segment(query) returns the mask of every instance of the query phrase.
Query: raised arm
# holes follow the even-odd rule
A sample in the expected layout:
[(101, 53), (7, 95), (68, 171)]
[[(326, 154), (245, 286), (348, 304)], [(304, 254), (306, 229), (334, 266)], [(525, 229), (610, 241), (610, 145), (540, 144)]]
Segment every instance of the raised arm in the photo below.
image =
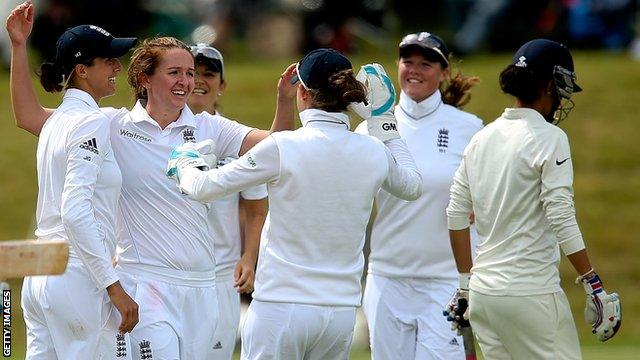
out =
[(260, 141), (267, 137), (271, 133), (284, 130), (293, 130), (295, 125), (294, 120), (294, 100), (296, 95), (297, 85), (292, 85), (291, 80), (295, 73), (295, 64), (291, 64), (287, 68), (281, 75), (278, 84), (278, 92), (275, 116), (270, 131), (256, 129), (247, 134), (243, 141), (239, 155), (242, 155)]
[(10, 86), (12, 106), (14, 116), (17, 126), (37, 136), (38, 136), (46, 120), (54, 110), (42, 107), (38, 100), (29, 74), (29, 70), (27, 50), (27, 40), (33, 28), (34, 12), (34, 5), (29, 2), (24, 2), (13, 10), (7, 19), (6, 24), (6, 28), (11, 41), (11, 57)]

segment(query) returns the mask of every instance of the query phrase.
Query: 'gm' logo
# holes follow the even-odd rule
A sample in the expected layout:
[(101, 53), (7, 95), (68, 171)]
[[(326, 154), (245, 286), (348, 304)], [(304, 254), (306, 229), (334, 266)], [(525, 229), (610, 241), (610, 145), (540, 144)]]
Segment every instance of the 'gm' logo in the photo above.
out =
[(396, 125), (397, 124), (391, 123), (383, 123), (382, 125), (382, 129), (386, 131), (392, 130), (395, 131), (397, 130)]

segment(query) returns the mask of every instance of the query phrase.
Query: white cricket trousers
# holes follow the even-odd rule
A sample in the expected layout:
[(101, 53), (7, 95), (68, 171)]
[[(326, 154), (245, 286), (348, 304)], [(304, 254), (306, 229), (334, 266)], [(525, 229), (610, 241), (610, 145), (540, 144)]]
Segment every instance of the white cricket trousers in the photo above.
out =
[(55, 276), (31, 276), (24, 279), (21, 296), (21, 304), (26, 325), (27, 339), (26, 360), (55, 359), (115, 359), (119, 360), (128, 359), (126, 348), (117, 349), (117, 345), (124, 345), (124, 340), (118, 341), (117, 337), (120, 315), (110, 301), (106, 291), (97, 289), (83, 264), (77, 259), (70, 259), (64, 274)]
[(235, 348), (240, 318), (240, 296), (234, 287), (233, 275), (222, 278), (216, 278), (216, 286), (218, 298), (218, 305), (220, 310), (218, 323), (213, 338), (213, 346), (211, 350), (211, 355), (206, 359), (225, 360), (231, 360)]
[(363, 309), (367, 319), (373, 360), (395, 360), (464, 359), (465, 355), (462, 338), (452, 331), (450, 324), (442, 313), (457, 287), (457, 280), (413, 278), (391, 278), (368, 273), (363, 301)]
[(265, 302), (253, 300), (249, 307), (242, 329), (242, 360), (335, 360), (348, 359), (352, 341), (355, 322), (356, 308), (348, 306), (324, 306), (288, 303)]
[(213, 338), (218, 318), (218, 308), (215, 280), (215, 272), (210, 273), (210, 282), (202, 280), (188, 280), (198, 275), (192, 272), (161, 268), (167, 275), (152, 274), (141, 270), (142, 266), (123, 265), (119, 264), (116, 268), (119, 274), (123, 287), (139, 306), (139, 322), (130, 334), (133, 360), (208, 360), (210, 352), (214, 345)]
[(471, 290), (469, 302), (470, 306), (469, 310), (470, 322), (485, 359), (499, 360), (504, 359), (550, 360), (581, 359), (581, 353), (577, 333), (568, 302), (563, 291), (549, 294), (525, 296), (490, 296)]

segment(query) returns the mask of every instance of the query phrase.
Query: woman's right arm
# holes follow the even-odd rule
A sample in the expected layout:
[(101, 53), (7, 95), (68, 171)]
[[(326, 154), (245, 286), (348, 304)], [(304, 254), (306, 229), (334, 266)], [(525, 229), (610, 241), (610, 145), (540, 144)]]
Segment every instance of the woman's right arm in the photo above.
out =
[(34, 10), (34, 5), (29, 2), (24, 2), (15, 8), (8, 17), (6, 23), (6, 28), (11, 41), (11, 59), (10, 82), (11, 99), (14, 116), (17, 126), (37, 136), (38, 136), (47, 118), (52, 114), (54, 110), (45, 108), (39, 103), (29, 74), (29, 70), (27, 50), (27, 40), (33, 28)]

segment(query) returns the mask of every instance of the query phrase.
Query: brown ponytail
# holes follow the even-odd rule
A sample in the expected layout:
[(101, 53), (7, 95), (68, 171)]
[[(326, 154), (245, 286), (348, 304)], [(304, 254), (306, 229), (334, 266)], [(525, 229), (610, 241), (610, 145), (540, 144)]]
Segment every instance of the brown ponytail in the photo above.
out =
[[(442, 99), (444, 103), (455, 107), (461, 109), (470, 101), (471, 93), (471, 88), (480, 82), (480, 78), (475, 76), (464, 76), (460, 70), (456, 68), (455, 71), (451, 65), (449, 74), (443, 83), (440, 84), (440, 90), (442, 95)], [(449, 55), (449, 63), (453, 64), (451, 57)]]
[(343, 70), (333, 75), (329, 78), (329, 84), (328, 88), (320, 89), (316, 90), (310, 89), (312, 97), (312, 107), (330, 112), (338, 112), (346, 110), (348, 105), (352, 102), (363, 102), (366, 98), (366, 90), (363, 84), (356, 80), (352, 69)]

